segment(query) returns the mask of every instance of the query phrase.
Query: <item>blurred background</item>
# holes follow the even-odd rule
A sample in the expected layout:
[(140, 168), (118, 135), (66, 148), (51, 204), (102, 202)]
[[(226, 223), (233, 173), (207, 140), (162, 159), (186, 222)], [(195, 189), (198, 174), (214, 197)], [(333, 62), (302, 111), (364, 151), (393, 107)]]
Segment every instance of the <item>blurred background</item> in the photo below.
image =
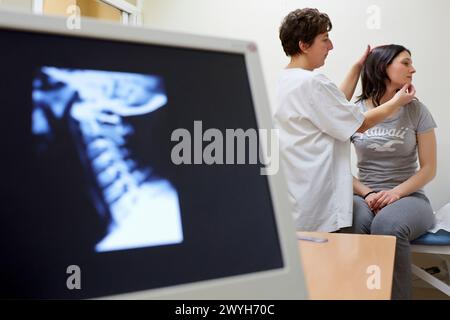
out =
[[(320, 0), (140, 0), (0, 0), (0, 9), (15, 10), (40, 14), (71, 16), (75, 14), (130, 25), (144, 26), (164, 30), (254, 41), (258, 46), (268, 94), (271, 104), (272, 113), (275, 109), (275, 94), (278, 75), (280, 71), (289, 61), (283, 52), (278, 37), (278, 29), (282, 20), (286, 14), (297, 8), (312, 7), (328, 14), (334, 26), (330, 34), (334, 47), (325, 64), (319, 71), (324, 73), (337, 84), (342, 81), (350, 67), (361, 55), (368, 44), (374, 46), (393, 43), (403, 45), (411, 50), (414, 67), (417, 71), (413, 82), (417, 90), (417, 97), (428, 107), (438, 125), (436, 132), (438, 144), (438, 172), (436, 177), (425, 189), (436, 211), (450, 201), (450, 155), (447, 151), (450, 147), (450, 126), (446, 126), (450, 118), (450, 109), (447, 94), (449, 84), (450, 64), (449, 58), (450, 44), (450, 20), (447, 15), (450, 10), (450, 2), (446, 0)], [(448, 298), (436, 290), (430, 289), (416, 280), (415, 298)], [(425, 267), (433, 267), (433, 259), (424, 255), (413, 257)], [(352, 150), (352, 166), (355, 174), (355, 156)], [(359, 84), (355, 94), (359, 94)]]

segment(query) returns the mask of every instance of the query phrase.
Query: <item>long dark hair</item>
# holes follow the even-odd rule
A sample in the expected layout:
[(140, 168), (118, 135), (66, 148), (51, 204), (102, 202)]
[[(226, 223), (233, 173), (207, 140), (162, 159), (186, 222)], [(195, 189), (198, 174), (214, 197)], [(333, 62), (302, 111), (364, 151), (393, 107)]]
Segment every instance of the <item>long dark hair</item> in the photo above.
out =
[(386, 79), (390, 80), (387, 74), (387, 68), (392, 62), (401, 52), (406, 51), (411, 54), (409, 50), (400, 45), (390, 44), (392, 45), (385, 45), (374, 48), (367, 58), (364, 64), (361, 72), (362, 90), (361, 95), (357, 97), (357, 102), (370, 98), (374, 106), (379, 106), (381, 98), (382, 98), (386, 91), (386, 85), (385, 81)]

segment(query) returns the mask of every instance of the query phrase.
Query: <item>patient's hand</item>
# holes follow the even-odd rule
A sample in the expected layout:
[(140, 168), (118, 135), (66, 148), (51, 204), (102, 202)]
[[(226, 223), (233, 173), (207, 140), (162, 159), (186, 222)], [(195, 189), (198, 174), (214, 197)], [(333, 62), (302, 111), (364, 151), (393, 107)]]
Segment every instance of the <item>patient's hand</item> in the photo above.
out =
[[(379, 193), (372, 194), (368, 197), (366, 198), (370, 198), (371, 202), (370, 201), (369, 206), (374, 213), (377, 214), (381, 209), (390, 204), (400, 199), (400, 196), (392, 189), (388, 189), (390, 190), (384, 190), (377, 192)], [(372, 196), (373, 194), (373, 197), (369, 197)]]
[(368, 205), (370, 209), (372, 209), (372, 205), (375, 203), (379, 196), (378, 193), (372, 193), (366, 197), (365, 201)]

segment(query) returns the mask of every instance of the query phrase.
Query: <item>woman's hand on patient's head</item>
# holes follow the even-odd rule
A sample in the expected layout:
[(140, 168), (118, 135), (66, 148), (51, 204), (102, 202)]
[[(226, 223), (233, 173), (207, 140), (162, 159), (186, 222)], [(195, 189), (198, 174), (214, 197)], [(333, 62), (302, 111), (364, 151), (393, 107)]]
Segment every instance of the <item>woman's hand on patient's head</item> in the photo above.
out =
[(367, 58), (371, 52), (372, 49), (371, 49), (370, 45), (368, 45), (365, 51), (359, 60), (358, 59), (357, 65), (361, 67), (361, 69), (364, 64)]
[(374, 213), (376, 214), (380, 210), (386, 206), (393, 203), (401, 198), (393, 189), (388, 189), (390, 190), (384, 190), (380, 191), (374, 195), (373, 199), (369, 206)]
[(416, 92), (415, 87), (411, 84), (405, 84), (394, 96), (392, 99), (395, 103), (401, 106), (403, 106), (411, 102), (415, 97)]

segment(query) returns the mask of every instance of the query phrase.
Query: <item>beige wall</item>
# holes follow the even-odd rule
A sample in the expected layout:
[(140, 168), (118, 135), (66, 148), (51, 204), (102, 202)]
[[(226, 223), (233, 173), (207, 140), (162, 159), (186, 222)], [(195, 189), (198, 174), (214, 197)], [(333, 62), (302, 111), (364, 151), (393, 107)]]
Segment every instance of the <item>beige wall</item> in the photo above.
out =
[(67, 15), (74, 14), (69, 11), (69, 13), (67, 12), (67, 8), (72, 5), (76, 5), (80, 8), (81, 16), (86, 17), (98, 18), (104, 20), (114, 21), (121, 22), (121, 11), (111, 6), (100, 1), (92, 0), (44, 0), (44, 10), (43, 10), (45, 14)]
[[(450, 72), (450, 61), (447, 56), (450, 51), (450, 38), (448, 34), (450, 23), (448, 16), (450, 5), (449, 0), (325, 0), (321, 1), (313, 0), (226, 0), (144, 0), (143, 20), (146, 26), (168, 30), (253, 40), (258, 43), (266, 82), (273, 110), (276, 82), (279, 70), (285, 66), (288, 61), (282, 51), (278, 38), (278, 28), (283, 17), (291, 10), (301, 7), (316, 7), (330, 15), (334, 26), (331, 35), (335, 47), (334, 51), (330, 54), (323, 72), (338, 83), (343, 79), (348, 68), (360, 55), (367, 44), (400, 43), (411, 49), (415, 66), (417, 70), (415, 81), (419, 97), (430, 109), (439, 127), (437, 131), (438, 141), (438, 176), (425, 188), (436, 210), (450, 201), (450, 157), (450, 128), (447, 124), (450, 120), (450, 109), (447, 105), (447, 76)], [(374, 4), (380, 9), (381, 24), (380, 29), (369, 29), (366, 24), (371, 16), (367, 11)]]
[(120, 10), (116, 8), (104, 3), (99, 1), (85, 0), (77, 0), (77, 4), (80, 8), (82, 16), (98, 18), (111, 21), (115, 21), (120, 22), (122, 14)]
[[(113, 21), (121, 21), (121, 11), (109, 5), (97, 0), (43, 0), (44, 8), (44, 13), (56, 15), (68, 15), (67, 10), (69, 5), (77, 4), (80, 8), (82, 16), (99, 18), (101, 19)], [(17, 10), (27, 12), (32, 12), (32, 0), (0, 0), (0, 8), (4, 8), (12, 10)], [(129, 3), (135, 5), (137, 4), (137, 0), (125, 0)]]
[(76, 5), (77, 1), (75, 0), (44, 0), (43, 3), (43, 11), (45, 14), (56, 15), (68, 15), (67, 10), (68, 6)]

